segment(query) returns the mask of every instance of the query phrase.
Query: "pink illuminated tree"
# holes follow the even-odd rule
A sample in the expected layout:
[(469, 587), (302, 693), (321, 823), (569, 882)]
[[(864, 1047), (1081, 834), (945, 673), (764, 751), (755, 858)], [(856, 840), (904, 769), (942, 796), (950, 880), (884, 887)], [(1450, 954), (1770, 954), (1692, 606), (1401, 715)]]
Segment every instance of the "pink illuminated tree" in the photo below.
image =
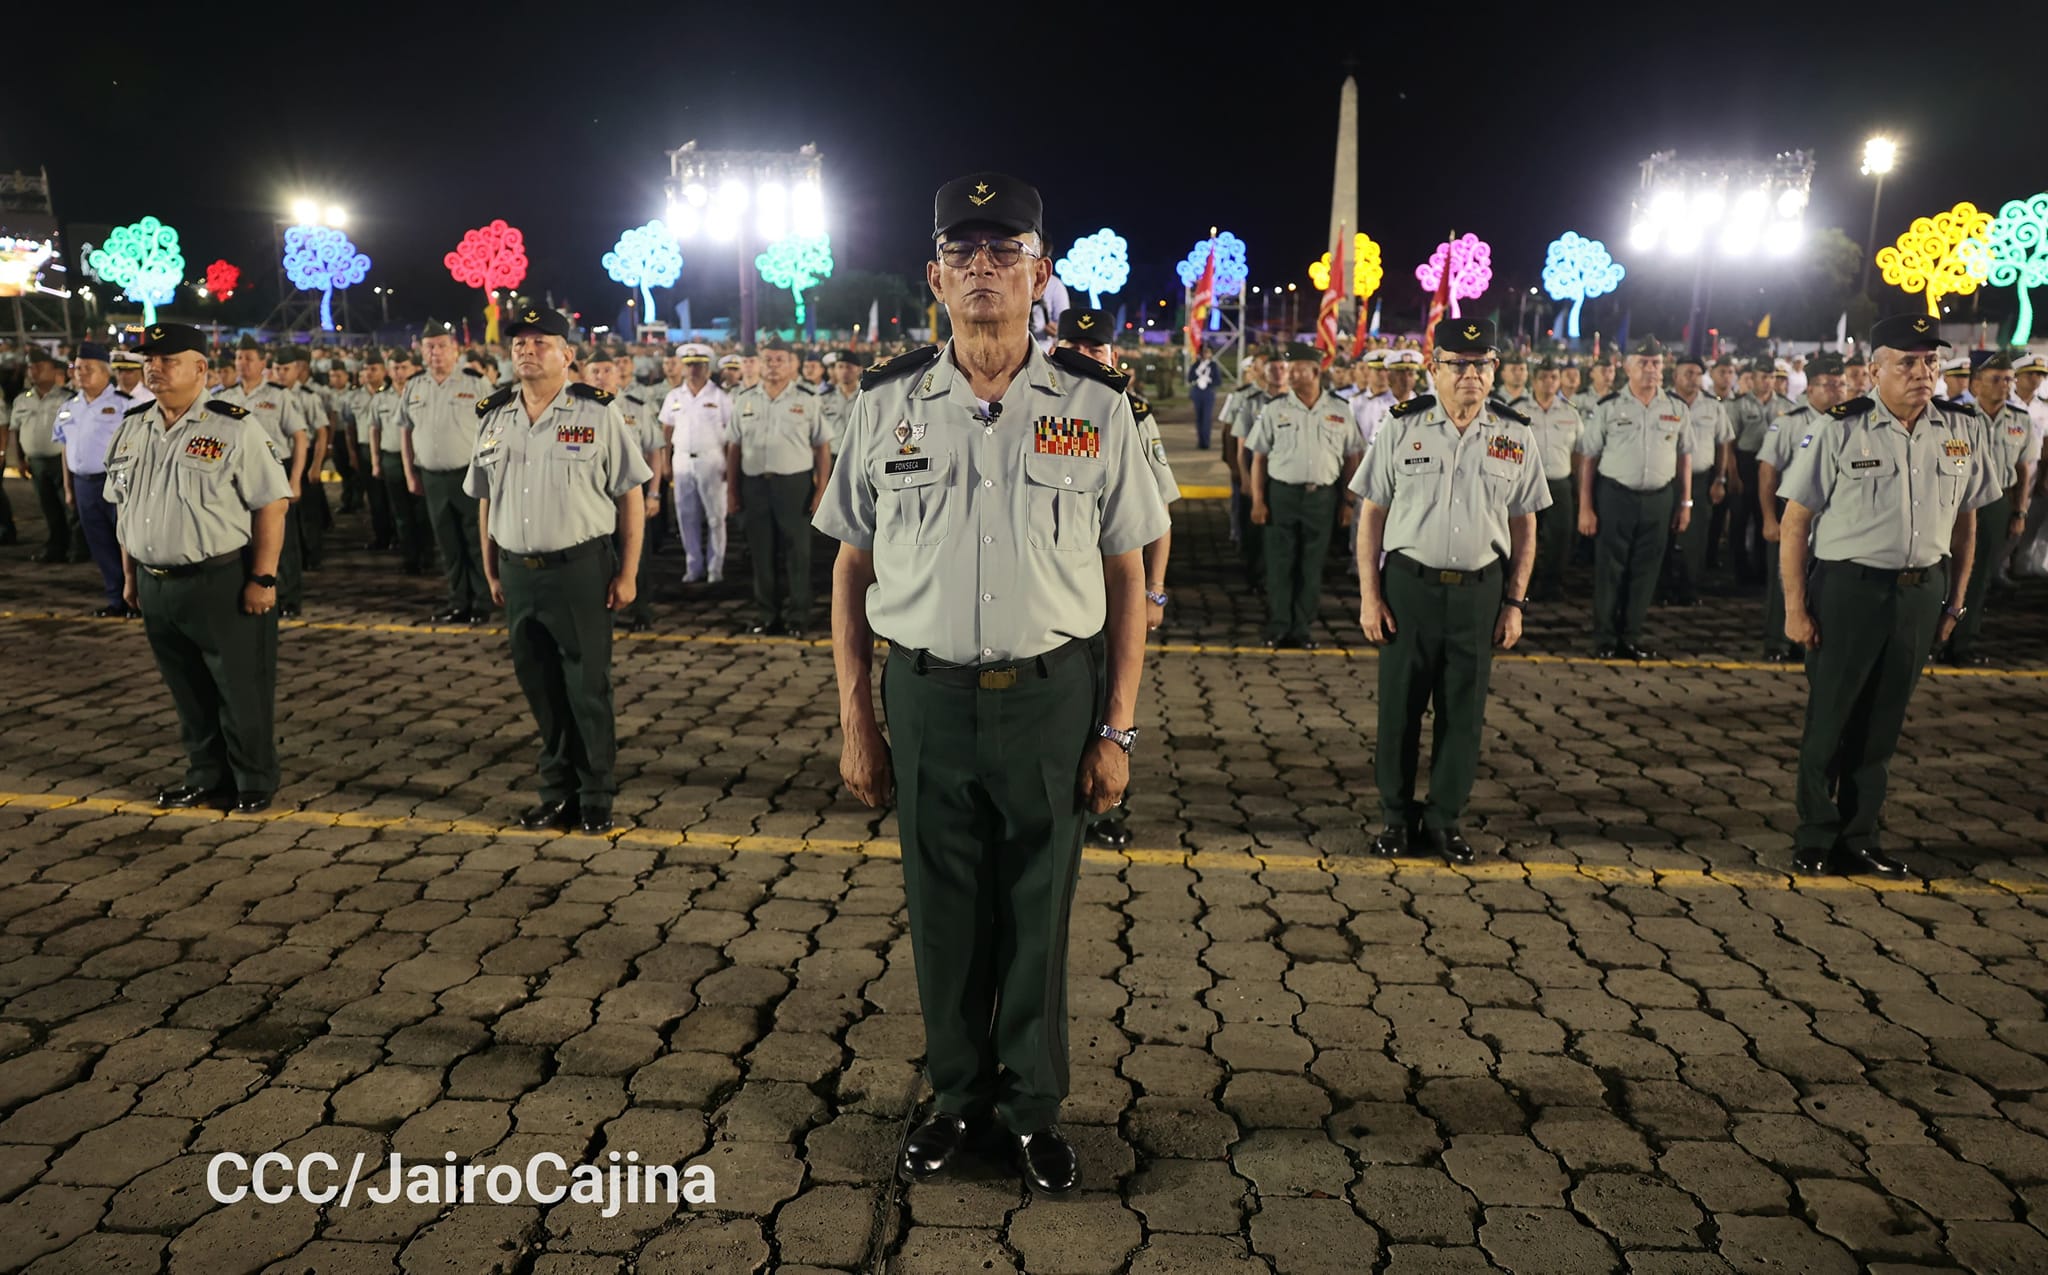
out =
[(1450, 274), (1449, 299), (1451, 317), (1462, 317), (1457, 303), (1462, 299), (1477, 299), (1491, 283), (1491, 246), (1469, 233), (1438, 245), (1429, 259), (1415, 268), (1415, 275), (1425, 292), (1433, 294), (1441, 282), (1447, 263)]
[(501, 219), (496, 219), (484, 226), (467, 231), (455, 249), (444, 256), (444, 264), (456, 280), (490, 294), (499, 289), (515, 289), (524, 280), (528, 267), (522, 232)]

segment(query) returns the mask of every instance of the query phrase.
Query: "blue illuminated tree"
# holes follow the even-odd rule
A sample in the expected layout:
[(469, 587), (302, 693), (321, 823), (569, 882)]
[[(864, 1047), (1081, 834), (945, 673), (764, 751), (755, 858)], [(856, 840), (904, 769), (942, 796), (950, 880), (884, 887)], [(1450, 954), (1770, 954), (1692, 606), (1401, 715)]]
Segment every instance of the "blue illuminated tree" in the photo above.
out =
[(1129, 278), (1127, 241), (1107, 227), (1075, 242), (1066, 255), (1055, 262), (1055, 272), (1068, 288), (1088, 293), (1091, 307), (1100, 308), (1102, 294), (1119, 292)]
[(601, 263), (612, 280), (630, 288), (639, 288), (643, 302), (642, 321), (651, 321), (655, 312), (651, 290), (652, 286), (673, 287), (679, 278), (684, 262), (674, 235), (660, 218), (625, 230), (610, 251), (602, 256)]
[(300, 224), (289, 227), (285, 232), (283, 263), (289, 280), (296, 289), (321, 292), (321, 325), (323, 330), (334, 331), (331, 304), (333, 291), (362, 283), (372, 261), (359, 251), (342, 231), (332, 227)]
[(1175, 268), (1184, 286), (1191, 289), (1197, 285), (1206, 267), (1213, 242), (1216, 258), (1214, 294), (1218, 299), (1241, 294), (1248, 275), (1245, 243), (1231, 232), (1223, 231), (1212, 240), (1205, 238), (1197, 241), (1188, 256)]
[(805, 323), (806, 309), (804, 293), (832, 274), (834, 266), (829, 235), (790, 236), (770, 244), (767, 250), (756, 256), (756, 266), (764, 280), (773, 286), (789, 290), (793, 294), (796, 323), (800, 326)]
[(144, 326), (156, 323), (156, 307), (170, 304), (182, 279), (185, 266), (176, 230), (153, 216), (145, 216), (137, 222), (112, 230), (102, 245), (88, 253), (88, 268), (102, 279), (121, 288), (127, 296), (143, 307)]
[(1612, 292), (1625, 275), (1625, 268), (1614, 261), (1602, 241), (1586, 239), (1575, 232), (1568, 231), (1549, 245), (1542, 277), (1544, 287), (1553, 301), (1571, 301), (1566, 335), (1569, 339), (1578, 340), (1580, 312), (1584, 301)]

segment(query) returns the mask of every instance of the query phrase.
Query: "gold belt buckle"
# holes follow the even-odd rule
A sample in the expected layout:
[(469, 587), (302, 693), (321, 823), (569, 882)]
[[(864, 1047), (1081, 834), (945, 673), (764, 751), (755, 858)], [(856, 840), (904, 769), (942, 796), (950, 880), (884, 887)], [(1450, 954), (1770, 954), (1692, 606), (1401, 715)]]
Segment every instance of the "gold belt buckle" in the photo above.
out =
[(1438, 572), (1439, 583), (1447, 585), (1459, 585), (1463, 583), (1466, 574), (1461, 571), (1442, 570)]
[(536, 556), (525, 556), (520, 559), (522, 564), (525, 568), (536, 570), (541, 568), (545, 565), (545, 561), (542, 557)]
[(1007, 668), (981, 671), (978, 676), (979, 689), (997, 691), (1009, 689), (1016, 684), (1018, 676), (1016, 668)]
[(1914, 586), (1922, 582), (1926, 573), (1924, 568), (1915, 570), (1903, 571), (1897, 576), (1897, 584), (1904, 586)]

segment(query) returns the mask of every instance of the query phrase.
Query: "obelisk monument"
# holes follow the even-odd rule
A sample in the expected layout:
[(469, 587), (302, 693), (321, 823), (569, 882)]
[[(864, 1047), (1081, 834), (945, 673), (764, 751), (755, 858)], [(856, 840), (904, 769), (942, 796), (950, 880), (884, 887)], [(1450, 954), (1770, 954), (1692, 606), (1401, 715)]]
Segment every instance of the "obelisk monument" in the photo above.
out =
[[(1333, 189), (1329, 228), (1324, 240), (1325, 245), (1336, 245), (1341, 226), (1346, 241), (1340, 250), (1348, 255), (1350, 241), (1360, 229), (1358, 209), (1358, 91), (1355, 76), (1347, 75), (1340, 91), (1339, 116), (1333, 176)], [(1352, 298), (1344, 298), (1341, 311), (1348, 314), (1353, 304)], [(1344, 263), (1346, 278), (1351, 273), (1348, 258)]]

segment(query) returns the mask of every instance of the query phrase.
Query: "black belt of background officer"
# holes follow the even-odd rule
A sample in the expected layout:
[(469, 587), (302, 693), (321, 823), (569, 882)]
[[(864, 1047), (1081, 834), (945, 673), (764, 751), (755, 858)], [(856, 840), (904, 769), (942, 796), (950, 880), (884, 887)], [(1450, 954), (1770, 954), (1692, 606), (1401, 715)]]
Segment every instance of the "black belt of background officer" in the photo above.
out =
[(204, 560), (197, 563), (172, 566), (154, 566), (136, 562), (137, 569), (155, 578), (181, 578), (193, 576), (205, 571), (231, 563), (242, 562), (244, 550), (237, 549)]
[(538, 553), (522, 553), (509, 550), (500, 545), (496, 546), (502, 561), (513, 563), (528, 569), (541, 569), (561, 565), (595, 555), (612, 547), (609, 535), (587, 540), (563, 550)]
[(1275, 479), (1269, 479), (1273, 484), (1296, 488), (1312, 493), (1328, 488), (1335, 487), (1337, 483), (1298, 483)]
[(1885, 569), (1845, 560), (1815, 560), (1813, 569), (1847, 573), (1868, 581), (1903, 587), (1916, 587), (1936, 572), (1946, 573), (1949, 561), (1946, 557), (1929, 567), (1906, 569)]
[(1498, 558), (1483, 567), (1472, 570), (1445, 570), (1427, 566), (1399, 551), (1392, 551), (1387, 556), (1386, 565), (1415, 575), (1429, 582), (1457, 586), (1481, 583), (1501, 574), (1501, 563)]
[(1013, 661), (975, 665), (952, 664), (932, 655), (929, 651), (891, 645), (891, 658), (903, 660), (911, 672), (936, 684), (986, 690), (1006, 690), (1027, 677), (1045, 679), (1068, 663), (1084, 660), (1089, 652), (1089, 639), (1072, 639), (1060, 646), (1039, 655)]

